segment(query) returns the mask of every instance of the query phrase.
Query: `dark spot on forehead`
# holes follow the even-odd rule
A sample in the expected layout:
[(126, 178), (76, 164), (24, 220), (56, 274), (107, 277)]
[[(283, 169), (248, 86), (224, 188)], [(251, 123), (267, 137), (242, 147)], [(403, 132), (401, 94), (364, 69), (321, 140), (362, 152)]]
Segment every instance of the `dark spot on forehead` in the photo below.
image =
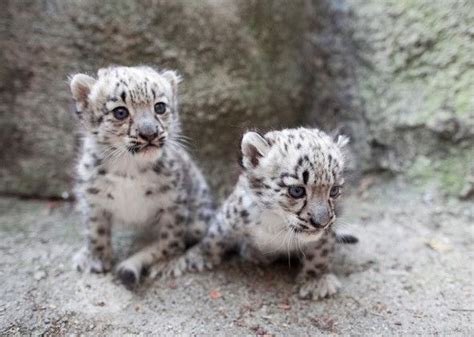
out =
[(309, 177), (309, 172), (305, 170), (303, 173), (303, 180), (304, 184), (307, 184)]
[(123, 102), (125, 103), (126, 101), (126, 92), (124, 91), (123, 90), (120, 96)]

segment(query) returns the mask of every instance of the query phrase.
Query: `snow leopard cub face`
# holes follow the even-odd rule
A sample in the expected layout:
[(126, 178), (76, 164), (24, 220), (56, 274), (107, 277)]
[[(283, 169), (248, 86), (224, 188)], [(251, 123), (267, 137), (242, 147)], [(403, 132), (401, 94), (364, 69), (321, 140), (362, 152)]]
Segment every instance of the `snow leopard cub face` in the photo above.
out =
[(118, 157), (124, 155), (130, 155), (135, 158), (155, 158), (160, 153), (159, 149), (168, 143), (173, 144), (173, 138), (179, 131), (179, 122), (177, 114), (177, 86), (180, 78), (172, 71), (159, 72), (149, 67), (141, 66), (139, 67), (112, 67), (100, 69), (96, 78), (83, 74), (77, 74), (72, 77), (70, 85), (73, 96), (76, 102), (77, 114), (86, 130), (104, 152), (105, 157)]
[(339, 136), (336, 142), (324, 132), (314, 129), (298, 128), (270, 132), (262, 136), (254, 132), (249, 132), (244, 135), (241, 143), (242, 163), (249, 187), (261, 208), (277, 213), (283, 219), (289, 230), (307, 239), (317, 236), (335, 221), (335, 204), (341, 193), (344, 180), (342, 175), (344, 162), (344, 157), (341, 149), (347, 144), (348, 140), (345, 136)]

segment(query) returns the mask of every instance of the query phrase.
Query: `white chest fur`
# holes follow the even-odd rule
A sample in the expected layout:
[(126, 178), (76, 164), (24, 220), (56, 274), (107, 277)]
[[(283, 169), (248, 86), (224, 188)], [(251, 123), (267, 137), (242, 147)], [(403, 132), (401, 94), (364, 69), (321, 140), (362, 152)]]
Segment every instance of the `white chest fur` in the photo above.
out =
[(111, 175), (107, 179), (111, 182), (106, 188), (113, 199), (107, 197), (107, 207), (113, 215), (115, 222), (126, 224), (145, 225), (150, 223), (160, 207), (160, 203), (156, 196), (146, 195), (148, 190), (150, 190), (155, 186), (156, 188), (156, 182), (146, 176), (140, 177), (123, 177)]
[(297, 246), (296, 238), (292, 234), (282, 218), (275, 213), (266, 211), (260, 214), (260, 224), (251, 227), (251, 234), (255, 246), (263, 253), (268, 254), (286, 252), (295, 250)]
[(250, 233), (253, 240), (253, 244), (264, 254), (273, 254), (284, 253), (301, 250), (308, 244), (312, 242), (318, 241), (322, 234), (307, 235), (303, 233), (298, 234), (290, 231), (288, 226), (285, 222), (284, 218), (275, 213), (268, 211), (263, 211), (259, 216), (259, 221), (254, 226), (250, 227)]

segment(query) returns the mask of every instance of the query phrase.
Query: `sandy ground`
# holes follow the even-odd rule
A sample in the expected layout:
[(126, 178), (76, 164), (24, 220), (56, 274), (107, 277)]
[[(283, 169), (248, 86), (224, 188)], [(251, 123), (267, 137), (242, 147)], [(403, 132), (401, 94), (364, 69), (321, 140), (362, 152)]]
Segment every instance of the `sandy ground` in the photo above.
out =
[(474, 219), (472, 203), (444, 199), (432, 193), (416, 191), (398, 181), (374, 185), (361, 194), (355, 193), (347, 198), (344, 222), (361, 240), (357, 246), (340, 246), (336, 259), (338, 275), (344, 287), (334, 298), (317, 301), (301, 301), (293, 294), (293, 281), (297, 268), (286, 263), (263, 268), (250, 265), (233, 259), (214, 272), (188, 275), (176, 280), (148, 280), (135, 292), (128, 291), (117, 282), (112, 275), (82, 275), (71, 269), (71, 256), (81, 245), (78, 218), (69, 204), (9, 199), (0, 199), (0, 335), (35, 335), (122, 335), (131, 334), (154, 335), (328, 335), (380, 336), (399, 335), (474, 335), (473, 271)]

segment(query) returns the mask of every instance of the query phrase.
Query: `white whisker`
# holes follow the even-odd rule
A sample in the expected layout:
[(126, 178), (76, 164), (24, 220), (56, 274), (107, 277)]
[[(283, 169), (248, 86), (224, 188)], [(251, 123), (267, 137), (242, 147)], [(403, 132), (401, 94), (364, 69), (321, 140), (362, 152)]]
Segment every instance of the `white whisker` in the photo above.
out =
[(287, 240), (287, 252), (288, 262), (288, 266), (291, 267), (291, 255), (290, 248), (291, 240), (291, 236), (293, 232), (291, 229), (290, 231), (288, 231), (286, 235)]
[(306, 256), (303, 249), (301, 239), (300, 241), (298, 237), (296, 237), (296, 232), (295, 234), (295, 238), (298, 250), (300, 251), (304, 259)]
[[(281, 239), (281, 235), (289, 229), (286, 228), (282, 228), (281, 230), (277, 232), (273, 238), (266, 244), (270, 245), (274, 245), (273, 244), (276, 240)], [(267, 255), (275, 253), (281, 250), (281, 249), (284, 244), (284, 240), (281, 241), (283, 242), (280, 242), (279, 246), (272, 250), (265, 252), (264, 255)]]

